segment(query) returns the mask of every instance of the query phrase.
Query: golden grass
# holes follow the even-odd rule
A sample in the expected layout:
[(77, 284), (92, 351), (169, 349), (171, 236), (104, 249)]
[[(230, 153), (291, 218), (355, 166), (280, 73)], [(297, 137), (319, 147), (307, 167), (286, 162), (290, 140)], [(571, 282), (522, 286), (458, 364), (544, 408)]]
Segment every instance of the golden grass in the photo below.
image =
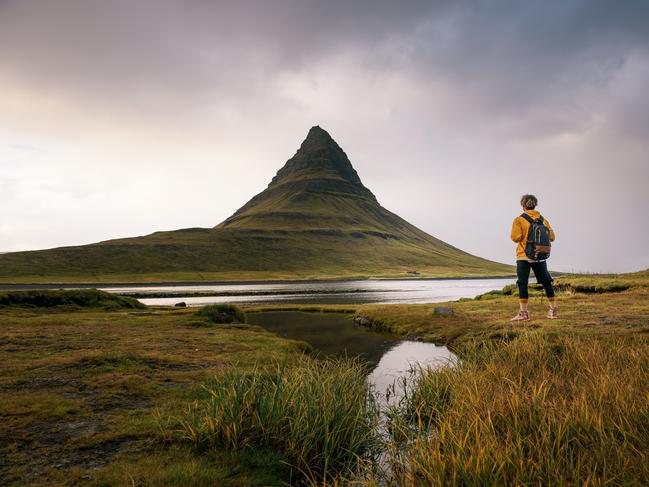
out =
[(462, 363), (456, 368), (425, 372), (416, 389), (393, 422), (395, 440), (391, 443), (393, 480), (399, 485), (647, 485), (649, 481), (649, 347), (647, 342), (616, 338), (605, 341), (589, 337), (563, 335), (550, 340), (545, 333), (533, 333), (509, 343), (465, 346)]

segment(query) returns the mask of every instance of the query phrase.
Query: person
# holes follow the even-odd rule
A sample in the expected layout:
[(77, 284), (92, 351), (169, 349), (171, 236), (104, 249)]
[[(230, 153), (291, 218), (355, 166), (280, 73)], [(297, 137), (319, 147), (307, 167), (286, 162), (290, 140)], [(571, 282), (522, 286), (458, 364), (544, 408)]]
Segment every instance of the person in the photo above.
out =
[[(538, 283), (542, 284), (549, 303), (548, 319), (558, 319), (558, 313), (554, 290), (552, 284), (553, 280), (547, 268), (546, 260), (533, 260), (526, 256), (525, 250), (530, 223), (524, 216), (517, 216), (512, 223), (511, 240), (517, 244), (516, 250), (517, 284), (519, 292), (519, 312), (510, 321), (526, 321), (530, 319), (528, 308), (528, 282), (531, 269)], [(532, 220), (538, 220), (542, 215), (535, 209), (538, 204), (537, 198), (530, 194), (526, 194), (521, 197), (520, 203), (523, 209), (524, 214), (528, 215)], [(545, 217), (542, 223), (547, 227), (551, 241), (555, 241), (555, 233)]]

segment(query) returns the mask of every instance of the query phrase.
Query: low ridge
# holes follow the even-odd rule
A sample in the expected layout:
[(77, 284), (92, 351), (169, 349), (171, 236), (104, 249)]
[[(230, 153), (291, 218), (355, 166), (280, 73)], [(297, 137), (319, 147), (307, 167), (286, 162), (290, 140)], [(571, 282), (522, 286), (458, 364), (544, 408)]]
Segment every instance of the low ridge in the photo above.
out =
[(365, 187), (344, 151), (325, 130), (317, 126), (311, 128), (295, 155), (279, 170), (266, 189), (254, 197), (230, 217), (212, 229), (197, 228), (155, 233), (147, 236), (106, 241), (90, 245), (0, 255), (0, 282), (119, 282), (283, 279), (422, 276), (457, 277), (512, 274), (511, 267), (468, 254), (424, 232), (381, 206), (372, 192)]

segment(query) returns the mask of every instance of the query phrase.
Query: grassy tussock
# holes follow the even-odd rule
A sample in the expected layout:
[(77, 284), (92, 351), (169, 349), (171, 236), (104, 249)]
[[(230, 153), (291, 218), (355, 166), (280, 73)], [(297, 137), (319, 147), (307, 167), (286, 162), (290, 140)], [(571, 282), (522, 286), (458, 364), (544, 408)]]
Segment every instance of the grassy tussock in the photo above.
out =
[(291, 367), (277, 365), (270, 369), (257, 368), (249, 372), (231, 368), (216, 376), (206, 385), (207, 399), (193, 403), (180, 418), (170, 424), (176, 426), (175, 432), (200, 448), (222, 448), (237, 450), (245, 447), (268, 448), (278, 452), (286, 463), (292, 467), (297, 478), (314, 484), (354, 473), (362, 459), (371, 457), (377, 446), (376, 423), (377, 419), (376, 406), (365, 380), (366, 370), (360, 362), (352, 360), (316, 360), (304, 358)]
[(77, 290), (33, 290), (0, 292), (0, 306), (9, 306), (31, 308), (49, 308), (63, 306), (106, 309), (106, 310), (123, 308), (130, 309), (143, 309), (147, 307), (135, 299), (116, 295), (94, 289), (79, 289)]
[(647, 485), (649, 480), (649, 348), (644, 344), (615, 339), (608, 341), (565, 336), (550, 341), (546, 335), (530, 335), (509, 343), (468, 348), (458, 368), (427, 372), (392, 420), (393, 439), (390, 446), (395, 485)]
[(246, 323), (246, 315), (240, 308), (234, 305), (226, 304), (215, 304), (201, 307), (196, 313), (196, 315), (205, 318), (214, 323)]

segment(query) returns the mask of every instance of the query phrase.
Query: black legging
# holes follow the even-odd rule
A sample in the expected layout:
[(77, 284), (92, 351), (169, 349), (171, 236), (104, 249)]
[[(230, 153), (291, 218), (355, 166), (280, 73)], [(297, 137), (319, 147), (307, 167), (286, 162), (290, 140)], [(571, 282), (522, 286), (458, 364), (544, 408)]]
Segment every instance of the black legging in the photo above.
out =
[(529, 262), (525, 260), (517, 260), (517, 282), (519, 293), (519, 298), (524, 299), (528, 299), (528, 284), (530, 269), (533, 271), (538, 283), (542, 284), (548, 298), (553, 298), (555, 295), (552, 284), (553, 280), (547, 268), (547, 265), (545, 261), (539, 262)]

